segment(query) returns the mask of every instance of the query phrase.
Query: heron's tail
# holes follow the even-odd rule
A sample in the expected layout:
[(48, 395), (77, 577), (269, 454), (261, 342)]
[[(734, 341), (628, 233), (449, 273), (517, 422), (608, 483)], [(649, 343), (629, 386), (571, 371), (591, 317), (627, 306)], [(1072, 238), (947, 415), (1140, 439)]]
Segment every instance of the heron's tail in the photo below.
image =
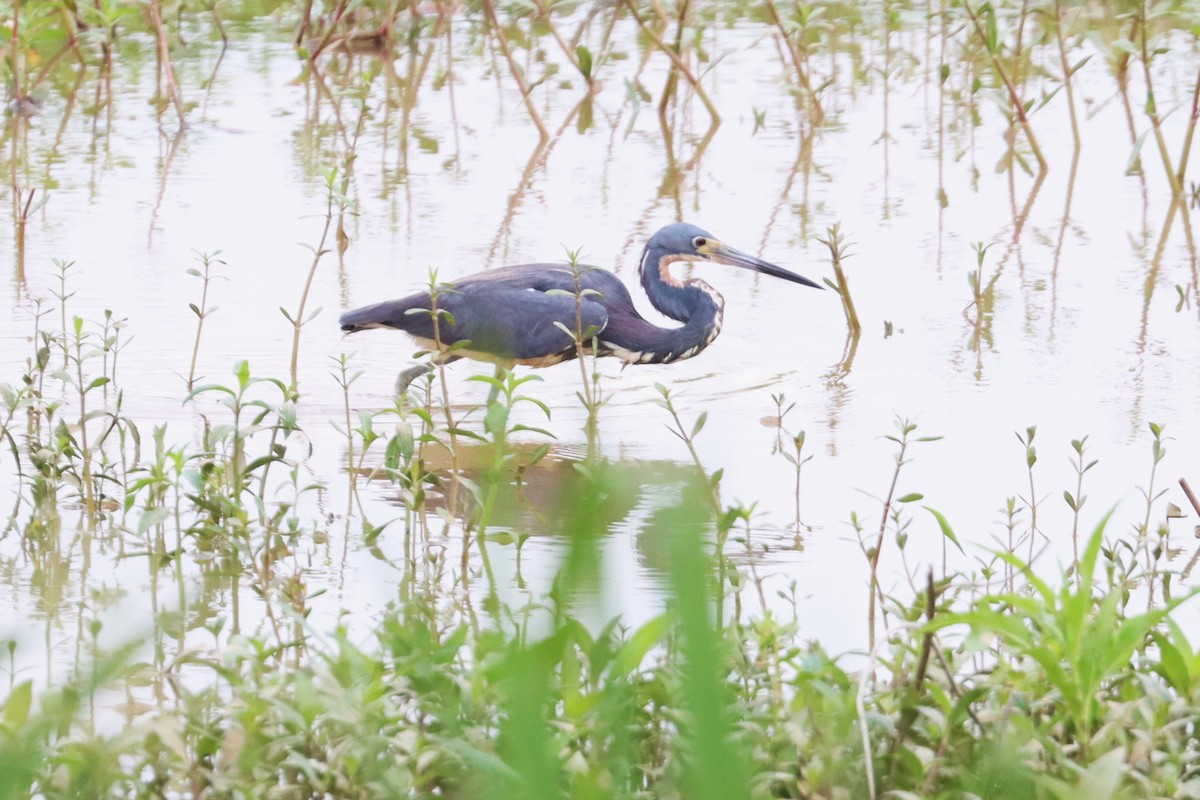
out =
[(339, 322), (342, 330), (346, 332), (355, 332), (372, 328), (401, 328), (406, 316), (405, 312), (410, 304), (403, 300), (383, 302), (348, 311), (340, 315)]

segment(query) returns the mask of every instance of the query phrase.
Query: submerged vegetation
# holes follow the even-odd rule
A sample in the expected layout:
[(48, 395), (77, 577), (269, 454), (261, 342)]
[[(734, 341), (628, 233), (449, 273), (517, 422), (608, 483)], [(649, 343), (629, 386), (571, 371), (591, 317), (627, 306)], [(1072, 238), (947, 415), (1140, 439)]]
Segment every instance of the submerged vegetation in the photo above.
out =
[[(753, 110), (753, 136), (791, 116), (799, 154), (787, 185), (812, 178), (814, 136), (835, 125), (859, 85), (884, 86), (882, 147), (887, 147), (891, 85), (921, 71), (937, 93), (937, 151), (974, 151), (976, 136), (1002, 136), (1011, 196), (1011, 245), (979, 245), (957, 307), (976, 358), (992, 345), (997, 293), (1048, 171), (1070, 170), (1053, 268), (1068, 227), (1085, 110), (1075, 81), (1099, 72), (1129, 121), (1129, 168), (1149, 194), (1165, 181), (1168, 212), (1147, 262), (1145, 306), (1161, 281), (1167, 238), (1178, 220), (1195, 270), (1188, 172), (1200, 87), (1166, 80), (1196, 66), (1197, 11), (1188, 4), (655, 2), (547, 3), (247, 0), (3, 3), (15, 282), (24, 287), (29, 219), (45, 210), (62, 134), (74, 115), (113, 123), (113, 71), (154, 56), (153, 114), (164, 129), (162, 193), (184, 130), (201, 115), (227, 49), (250, 29), (290, 41), (306, 93), (304, 166), (322, 198), (310, 252), (279, 318), (289, 358), (270, 367), (239, 358), (224, 378), (203, 377), (200, 356), (224, 318), (209, 291), (232, 272), (217, 250), (196, 256), (194, 300), (180, 330), (191, 355), (162, 393), (172, 412), (150, 418), (125, 387), (126, 351), (136, 331), (117, 308), (92, 319), (77, 297), (88, 263), (57, 262), (53, 298), (32, 300), (19, 373), (0, 376), (0, 469), (13, 502), (0, 530), (0, 568), (10, 586), (36, 594), (45, 643), (0, 631), (0, 797), (559, 798), (1200, 798), (1200, 656), (1180, 619), (1193, 592), (1168, 520), (1185, 514), (1164, 498), (1165, 426), (1141, 426), (1148, 456), (1137, 522), (1124, 531), (1108, 515), (1120, 498), (1089, 496), (1096, 441), (1046, 442), (1032, 426), (1016, 433), (1021, 450), (978, 458), (1019, 462), (1023, 481), (999, 511), (1004, 534), (980, 549), (988, 520), (955, 520), (913, 486), (912, 461), (935, 457), (937, 421), (896, 419), (891, 469), (869, 514), (846, 510), (861, 560), (836, 566), (845, 595), (821, 599), (831, 609), (856, 596), (867, 610), (856, 650), (831, 654), (811, 636), (803, 582), (768, 573), (766, 555), (812, 541), (803, 482), (821, 463), (785, 395), (773, 394), (776, 451), (756, 458), (754, 469), (794, 487), (787, 526), (764, 524), (755, 499), (731, 500), (725, 470), (706, 463), (701, 442), (725, 421), (681, 405), (683, 390), (659, 384), (652, 411), (679, 448), (666, 465), (615, 459), (600, 446), (611, 393), (586, 330), (574, 329), (585, 440), (574, 451), (556, 450), (536, 375), (475, 375), (496, 401), (465, 406), (443, 368), (430, 368), (387, 408), (363, 407), (357, 356), (319, 352), (306, 337), (327, 322), (311, 293), (317, 276), (354, 246), (359, 142), (381, 130), (390, 185), (404, 182), (410, 145), (434, 153), (441, 145), (412, 116), (422, 86), (454, 96), (454, 70), (481, 63), (529, 118), (532, 154), (500, 228), (507, 229), (535, 174), (566, 131), (604, 125), (628, 137), (643, 106), (655, 105), (668, 165), (659, 191), (683, 214), (683, 189), (724, 120), (749, 109), (726, 107), (705, 85), (722, 66), (716, 39), (737, 26), (751, 26), (792, 107)], [(664, 577), (665, 601), (637, 620), (595, 610), (611, 586), (610, 533), (635, 508), (647, 517), (648, 553)], [(835, 223), (824, 232), (847, 330), (843, 358), (826, 378), (833, 394), (849, 377), (864, 327), (848, 234)], [(550, 531), (563, 546), (538, 550), (550, 590), (525, 594), (529, 542)], [(53, 103), (63, 116), (44, 153), (29, 153), (28, 120)], [(345, 568), (352, 549), (385, 571), (376, 608), (359, 609), (374, 576)], [(304, 363), (327, 365), (337, 403), (311, 403)], [(1063, 110), (1074, 147), (1066, 159), (1046, 141), (1040, 121)], [(312, 469), (313, 444), (332, 426), (340, 455), (334, 475)], [(1073, 466), (1069, 486), (1046, 486), (1046, 453)], [(150, 608), (122, 608), (122, 585), (145, 585)], [(625, 91), (619, 111), (605, 119), (595, 97)], [(1178, 288), (1180, 308), (1200, 303), (1196, 278)], [(999, 108), (1000, 128), (982, 129), (984, 100)], [(564, 117), (546, 97), (579, 97)], [(650, 502), (638, 489), (650, 485), (670, 490)], [(430, 273), (432, 295), (454, 289)], [(578, 250), (562, 268), (581, 274)], [(807, 208), (795, 223), (809, 237)]]

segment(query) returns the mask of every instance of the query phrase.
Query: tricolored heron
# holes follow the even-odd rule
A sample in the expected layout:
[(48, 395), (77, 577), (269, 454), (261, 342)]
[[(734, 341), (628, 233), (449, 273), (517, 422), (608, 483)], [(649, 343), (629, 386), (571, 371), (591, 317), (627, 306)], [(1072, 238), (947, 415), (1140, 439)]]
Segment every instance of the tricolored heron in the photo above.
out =
[[(424, 348), (440, 353), (441, 364), (464, 357), (510, 367), (517, 364), (543, 368), (576, 357), (576, 337), (566, 332), (582, 330), (589, 345), (593, 335), (598, 343), (598, 355), (618, 357), (626, 364), (663, 364), (694, 357), (715, 340), (721, 328), (725, 298), (703, 280), (678, 281), (668, 270), (672, 262), (688, 260), (707, 261), (740, 267), (816, 288), (823, 288), (807, 278), (727, 246), (702, 229), (684, 222), (664, 226), (649, 239), (638, 266), (642, 285), (654, 309), (683, 325), (672, 328), (658, 327), (641, 316), (624, 284), (610, 271), (587, 267), (578, 268), (579, 293), (576, 297), (576, 276), (568, 266), (542, 263), (506, 267), (472, 275), (453, 282), (449, 289), (437, 292), (438, 328), (435, 338), (431, 293), (423, 292), (345, 312), (340, 318), (341, 329), (350, 333), (374, 327), (405, 330)], [(402, 372), (396, 383), (400, 394), (414, 378), (431, 368), (423, 365)]]

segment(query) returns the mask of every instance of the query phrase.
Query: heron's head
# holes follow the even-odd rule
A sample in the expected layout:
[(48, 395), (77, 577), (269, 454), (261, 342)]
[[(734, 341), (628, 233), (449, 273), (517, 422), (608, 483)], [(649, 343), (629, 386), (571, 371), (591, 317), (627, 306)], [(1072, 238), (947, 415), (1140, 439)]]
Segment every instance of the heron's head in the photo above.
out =
[(824, 287), (807, 278), (725, 244), (703, 229), (688, 223), (673, 223), (662, 228), (651, 237), (648, 247), (651, 251), (657, 250), (665, 255), (675, 255), (687, 259), (714, 262), (746, 269), (819, 289)]

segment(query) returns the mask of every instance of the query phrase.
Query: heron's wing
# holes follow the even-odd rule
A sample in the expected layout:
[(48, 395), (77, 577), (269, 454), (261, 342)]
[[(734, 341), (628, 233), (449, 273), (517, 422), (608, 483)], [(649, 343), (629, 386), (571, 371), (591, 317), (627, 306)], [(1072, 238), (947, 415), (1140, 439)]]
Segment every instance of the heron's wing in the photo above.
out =
[[(438, 327), (436, 338), (448, 346), (469, 339), (470, 351), (518, 361), (533, 361), (574, 353), (574, 338), (560, 328), (560, 324), (574, 333), (580, 323), (585, 336), (603, 331), (608, 321), (607, 311), (596, 295), (585, 295), (578, 304), (574, 294), (551, 293), (555, 288), (570, 292), (555, 275), (531, 266), (492, 271), (461, 280), (437, 295)], [(341, 317), (342, 329), (350, 331), (373, 327), (389, 327), (403, 330), (420, 339), (435, 340), (431, 297), (427, 294), (417, 294), (348, 312)], [(565, 278), (574, 282), (568, 273)]]
[[(567, 264), (538, 263), (500, 268), (477, 274), (460, 280), (455, 285), (464, 287), (477, 284), (500, 285), (522, 289), (530, 289), (541, 292), (564, 291), (572, 293), (576, 292), (576, 276)], [(578, 268), (578, 285), (590, 298), (606, 306), (625, 305), (632, 307), (632, 300), (626, 287), (613, 272), (581, 264)]]

